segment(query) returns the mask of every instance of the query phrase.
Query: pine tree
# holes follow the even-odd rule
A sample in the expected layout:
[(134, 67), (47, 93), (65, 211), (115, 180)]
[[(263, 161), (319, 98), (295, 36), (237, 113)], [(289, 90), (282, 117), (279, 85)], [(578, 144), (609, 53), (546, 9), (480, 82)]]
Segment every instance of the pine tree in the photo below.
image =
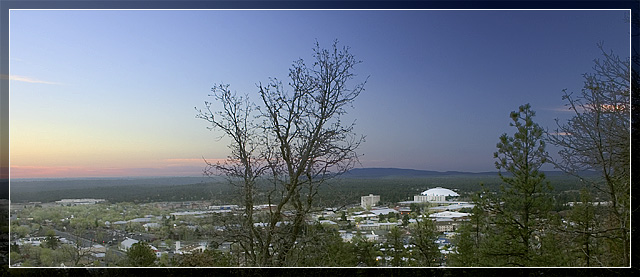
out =
[(441, 259), (441, 254), (435, 241), (437, 238), (436, 227), (432, 220), (428, 218), (423, 218), (423, 219), (411, 224), (409, 228), (411, 235), (410, 243), (414, 245), (412, 256), (418, 266), (438, 266)]
[(134, 244), (128, 249), (127, 254), (127, 259), (130, 266), (141, 267), (148, 267), (153, 265), (156, 259), (156, 255), (148, 244), (143, 242), (139, 242)]
[(493, 154), (496, 159), (496, 167), (499, 171), (499, 175), (503, 183), (498, 194), (489, 196), (483, 208), (489, 215), (491, 223), (483, 253), (488, 256), (495, 266), (531, 266), (537, 263), (533, 260), (539, 255), (541, 239), (544, 234), (544, 225), (551, 207), (551, 200), (549, 193), (552, 188), (545, 179), (545, 175), (538, 170), (546, 161), (545, 143), (542, 139), (543, 129), (532, 120), (535, 114), (530, 105), (519, 106), (518, 112), (512, 111), (510, 115), (513, 122), (509, 124), (517, 129), (513, 137), (504, 134), (500, 137), (500, 141), (497, 145), (498, 151)]
[(395, 225), (387, 234), (387, 241), (385, 246), (387, 254), (391, 259), (391, 266), (397, 267), (402, 266), (405, 264), (404, 258), (406, 257), (406, 252), (404, 248), (403, 241), (403, 235), (401, 230)]

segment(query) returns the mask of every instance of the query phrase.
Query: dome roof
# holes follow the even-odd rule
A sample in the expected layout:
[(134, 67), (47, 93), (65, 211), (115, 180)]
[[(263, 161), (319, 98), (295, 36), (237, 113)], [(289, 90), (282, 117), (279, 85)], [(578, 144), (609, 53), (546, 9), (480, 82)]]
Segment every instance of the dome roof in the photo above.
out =
[(421, 193), (421, 195), (425, 195), (444, 196), (458, 196), (460, 195), (451, 190), (445, 188), (437, 187), (436, 188), (430, 189), (427, 190)]

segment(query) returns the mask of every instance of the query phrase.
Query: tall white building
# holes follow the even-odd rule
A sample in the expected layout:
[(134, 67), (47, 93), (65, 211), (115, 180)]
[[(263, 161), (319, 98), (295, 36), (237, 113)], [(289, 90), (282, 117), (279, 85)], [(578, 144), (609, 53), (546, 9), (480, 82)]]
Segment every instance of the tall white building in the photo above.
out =
[(370, 195), (361, 197), (361, 206), (365, 209), (369, 209), (372, 207), (376, 206), (380, 200), (380, 196), (379, 195), (375, 195), (371, 194)]

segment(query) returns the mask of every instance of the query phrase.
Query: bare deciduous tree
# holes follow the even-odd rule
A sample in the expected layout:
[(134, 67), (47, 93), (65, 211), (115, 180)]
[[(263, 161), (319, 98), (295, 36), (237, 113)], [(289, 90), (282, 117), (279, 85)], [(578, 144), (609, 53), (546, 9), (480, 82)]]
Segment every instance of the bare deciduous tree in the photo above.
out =
[(612, 245), (610, 252), (618, 254), (618, 258), (604, 264), (610, 266), (629, 266), (630, 218), (630, 112), (631, 108), (630, 101), (630, 60), (624, 60), (613, 54), (602, 50), (602, 45), (598, 45), (603, 53), (603, 59), (595, 60), (594, 72), (584, 74), (584, 86), (581, 92), (576, 95), (565, 90), (563, 98), (568, 101), (567, 106), (574, 112), (574, 116), (565, 123), (557, 122), (558, 128), (553, 132), (548, 132), (547, 138), (549, 142), (561, 148), (558, 159), (551, 159), (552, 163), (563, 171), (579, 177), (584, 170), (599, 171), (601, 178), (597, 179), (581, 178), (610, 201), (609, 216), (604, 216), (611, 220), (602, 231), (610, 234)]
[[(302, 59), (295, 61), (289, 73), (291, 92), (287, 91), (281, 81), (274, 78), (264, 85), (257, 85), (263, 107), (255, 105), (245, 97), (239, 97), (229, 91), (227, 84), (214, 87), (212, 97), (223, 105), (221, 112), (212, 112), (210, 103), (206, 103), (206, 111), (198, 110), (198, 117), (211, 122), (214, 128), (220, 128), (228, 138), (232, 138), (231, 153), (226, 163), (208, 164), (209, 174), (222, 173), (241, 186), (245, 211), (241, 225), (244, 231), (238, 241), (246, 255), (246, 264), (261, 266), (283, 266), (306, 224), (306, 217), (311, 210), (320, 185), (327, 180), (352, 168), (359, 159), (355, 151), (365, 138), (355, 135), (353, 131), (354, 124), (344, 125), (340, 119), (355, 99), (364, 89), (364, 82), (351, 87), (347, 84), (354, 78), (353, 69), (359, 62), (349, 52), (348, 46), (339, 50), (337, 40), (330, 50), (320, 48), (317, 42), (314, 48), (314, 64), (308, 67)], [(265, 193), (269, 207), (268, 212), (256, 214), (253, 210), (257, 190), (257, 183), (261, 179), (270, 185)], [(257, 224), (260, 219), (267, 222)]]
[[(245, 213), (242, 222), (234, 222), (239, 224), (230, 224), (229, 229), (238, 225), (242, 227), (236, 230), (237, 237), (233, 240), (238, 242), (248, 256), (250, 255), (249, 261), (257, 261), (257, 255), (254, 243), (260, 236), (259, 232), (254, 225), (254, 200), (256, 193), (256, 179), (266, 170), (265, 156), (259, 156), (267, 152), (263, 144), (258, 143), (263, 135), (258, 133), (259, 127), (253, 123), (255, 107), (249, 100), (247, 96), (238, 96), (229, 90), (229, 85), (220, 84), (214, 87), (210, 95), (217, 102), (222, 104), (222, 111), (212, 112), (210, 102), (205, 102), (206, 111), (199, 110), (197, 117), (212, 123), (211, 129), (217, 128), (223, 131), (224, 135), (232, 139), (232, 143), (228, 147), (232, 150), (225, 163), (212, 163), (205, 160), (206, 164), (205, 174), (211, 176), (221, 174), (226, 175), (231, 183), (239, 186)], [(249, 265), (256, 265), (254, 262)]]
[(69, 257), (75, 267), (82, 266), (82, 262), (90, 256), (94, 249), (92, 245), (87, 247), (84, 246), (83, 239), (82, 235), (84, 234), (83, 228), (76, 228), (73, 232), (73, 236), (74, 238), (71, 244), (65, 244), (61, 246), (63, 253)]

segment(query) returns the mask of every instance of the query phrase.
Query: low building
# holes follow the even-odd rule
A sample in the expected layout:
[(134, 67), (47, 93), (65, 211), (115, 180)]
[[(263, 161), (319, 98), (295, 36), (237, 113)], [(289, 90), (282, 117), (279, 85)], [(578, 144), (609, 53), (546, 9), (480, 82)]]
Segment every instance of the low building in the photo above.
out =
[(321, 224), (336, 225), (337, 225), (337, 223), (331, 220), (320, 220), (319, 223)]
[(465, 213), (448, 211), (443, 211), (445, 212), (441, 212), (430, 214), (429, 217), (434, 218), (466, 218), (470, 215), (469, 213)]
[(103, 199), (61, 199), (63, 200), (55, 201), (56, 204), (64, 206), (88, 205), (90, 205), (104, 202), (107, 200)]
[(455, 231), (456, 227), (457, 227), (455, 223), (454, 225), (454, 220), (450, 218), (438, 218), (434, 221), (436, 229), (439, 232), (451, 232)]
[(469, 213), (462, 213), (458, 212), (444, 211), (446, 212), (441, 212), (428, 215), (430, 219), (434, 220), (436, 226), (437, 232), (451, 232), (456, 231), (459, 225), (463, 222), (468, 220)]
[(218, 210), (213, 209), (209, 210), (190, 211), (174, 212), (169, 214), (172, 216), (178, 217), (187, 216), (193, 216), (197, 218), (202, 218), (206, 216), (210, 216), (211, 214), (218, 213), (227, 213), (232, 212), (232, 210), (226, 209), (220, 209)]
[(471, 209), (476, 205), (465, 202), (455, 202), (455, 203), (448, 205), (446, 205), (434, 207), (429, 208), (429, 210), (440, 211), (455, 211), (466, 208)]
[[(344, 242), (352, 242), (353, 238), (360, 232), (357, 231), (347, 232), (344, 230), (339, 230), (339, 233)], [(360, 235), (368, 240), (368, 241), (375, 242), (379, 240), (379, 236), (372, 231), (371, 233), (360, 233)]]
[(236, 210), (240, 207), (237, 205), (211, 205), (213, 206), (208, 206), (208, 209), (213, 210)]
[(376, 215), (377, 216), (382, 215), (386, 215), (390, 213), (399, 213), (399, 211), (397, 210), (384, 207), (380, 207), (380, 208), (371, 209), (369, 212)]
[(380, 230), (389, 230), (393, 228), (394, 227), (399, 225), (399, 223), (393, 223), (387, 222), (383, 223), (373, 222), (364, 222), (366, 223), (357, 224), (356, 227), (359, 230), (367, 231)]
[(143, 217), (145, 218), (137, 218), (129, 220), (129, 222), (138, 223), (146, 223), (151, 222), (151, 218), (147, 217)]
[[(46, 237), (29, 237), (25, 238), (22, 238), (17, 241), (17, 245), (22, 245), (29, 244), (35, 246), (40, 246), (46, 239)], [(59, 239), (59, 236), (55, 236), (58, 237)]]
[(143, 224), (143, 228), (144, 227), (146, 231), (148, 231), (152, 229), (157, 229), (161, 227), (162, 226), (158, 223), (154, 223), (156, 222), (152, 223), (149, 223)]
[(132, 245), (139, 242), (139, 241), (134, 239), (128, 238), (127, 238), (119, 244), (119, 249), (123, 251), (128, 251), (129, 247), (130, 249)]
[(191, 244), (183, 246), (182, 247), (180, 241), (176, 241), (176, 248), (175, 253), (178, 254), (190, 254), (203, 251), (206, 250), (207, 246), (206, 244), (200, 243)]
[(87, 250), (92, 255), (97, 258), (104, 258), (106, 253), (106, 247), (102, 245), (98, 244), (95, 244)]
[(398, 207), (397, 210), (401, 215), (409, 214), (411, 213), (411, 209), (407, 207)]

